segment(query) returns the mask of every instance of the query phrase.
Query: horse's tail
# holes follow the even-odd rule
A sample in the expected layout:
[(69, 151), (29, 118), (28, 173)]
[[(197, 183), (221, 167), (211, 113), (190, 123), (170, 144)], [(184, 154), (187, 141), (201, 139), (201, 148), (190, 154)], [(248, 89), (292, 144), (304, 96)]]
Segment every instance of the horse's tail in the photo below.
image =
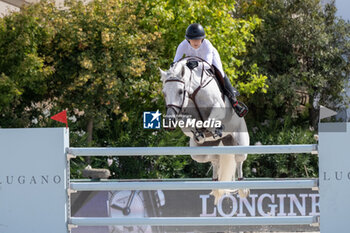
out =
[[(219, 158), (219, 164), (217, 172), (218, 172), (218, 181), (234, 181), (235, 179), (236, 166), (235, 155), (220, 155)], [(217, 190), (213, 190), (211, 194), (215, 197), (215, 205), (216, 205), (221, 197), (225, 194), (227, 194), (232, 192), (235, 190), (230, 190), (221, 189)]]

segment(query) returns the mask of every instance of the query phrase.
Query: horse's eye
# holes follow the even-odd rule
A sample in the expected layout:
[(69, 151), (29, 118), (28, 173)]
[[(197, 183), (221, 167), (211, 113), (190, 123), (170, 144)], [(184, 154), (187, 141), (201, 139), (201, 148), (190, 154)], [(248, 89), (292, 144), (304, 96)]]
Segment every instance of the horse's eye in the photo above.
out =
[(183, 94), (183, 90), (179, 90), (178, 94), (181, 95)]

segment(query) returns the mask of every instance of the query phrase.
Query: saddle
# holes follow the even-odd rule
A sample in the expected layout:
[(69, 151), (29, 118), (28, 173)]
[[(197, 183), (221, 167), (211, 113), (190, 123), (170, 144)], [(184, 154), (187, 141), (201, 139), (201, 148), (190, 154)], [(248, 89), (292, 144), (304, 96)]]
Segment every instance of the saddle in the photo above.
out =
[(225, 86), (224, 82), (224, 78), (218, 68), (213, 65), (212, 65), (214, 72), (214, 76), (220, 90), (223, 95), (224, 95), (224, 90)]

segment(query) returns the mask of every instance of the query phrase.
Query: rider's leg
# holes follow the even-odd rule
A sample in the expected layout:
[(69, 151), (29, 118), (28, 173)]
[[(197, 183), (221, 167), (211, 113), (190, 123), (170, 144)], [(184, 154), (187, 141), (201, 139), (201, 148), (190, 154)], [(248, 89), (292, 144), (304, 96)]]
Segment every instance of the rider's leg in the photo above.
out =
[(239, 96), (239, 92), (233, 87), (230, 81), (226, 75), (224, 77), (224, 88), (225, 94), (229, 99), (229, 100), (238, 116), (240, 117), (244, 117), (248, 112), (248, 109), (246, 105), (240, 102), (238, 102), (236, 97)]

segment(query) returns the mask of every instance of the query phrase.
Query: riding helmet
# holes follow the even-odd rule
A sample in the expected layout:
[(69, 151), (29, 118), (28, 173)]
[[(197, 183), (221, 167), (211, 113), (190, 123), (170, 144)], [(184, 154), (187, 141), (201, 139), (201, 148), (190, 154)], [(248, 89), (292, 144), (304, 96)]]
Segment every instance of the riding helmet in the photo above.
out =
[(192, 23), (194, 24), (189, 25), (187, 29), (186, 28), (186, 33), (185, 37), (187, 40), (194, 39), (192, 40), (200, 39), (204, 39), (205, 37), (205, 33), (204, 29), (201, 24), (196, 23)]

